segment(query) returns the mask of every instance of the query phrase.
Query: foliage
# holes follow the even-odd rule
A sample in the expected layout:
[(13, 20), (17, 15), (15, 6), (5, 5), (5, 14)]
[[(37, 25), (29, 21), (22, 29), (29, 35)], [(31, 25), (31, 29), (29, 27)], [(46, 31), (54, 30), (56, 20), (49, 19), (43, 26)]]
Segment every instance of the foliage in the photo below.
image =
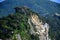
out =
[[(17, 40), (15, 35), (19, 33), (21, 36), (22, 40), (33, 40), (31, 35), (29, 31), (30, 31), (30, 25), (28, 23), (28, 19), (31, 15), (32, 14), (36, 14), (36, 13), (29, 9), (26, 9), (22, 7), (21, 10), (19, 7), (19, 10), (17, 9), (16, 8), (17, 12), (16, 10), (15, 14), (10, 14), (10, 15), (6, 17), (0, 18), (0, 38), (4, 39), (4, 40), (8, 38), (12, 38), (12, 40)], [(35, 37), (34, 40), (38, 40), (36, 36), (33, 37)], [(25, 11), (25, 12), (22, 10), (23, 8)]]

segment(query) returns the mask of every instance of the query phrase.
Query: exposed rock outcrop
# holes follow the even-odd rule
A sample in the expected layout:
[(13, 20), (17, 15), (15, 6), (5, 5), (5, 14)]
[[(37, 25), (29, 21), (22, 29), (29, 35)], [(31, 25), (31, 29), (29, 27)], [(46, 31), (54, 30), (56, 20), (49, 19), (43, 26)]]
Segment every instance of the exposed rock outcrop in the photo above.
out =
[[(12, 14), (8, 16), (3, 18), (2, 17), (0, 21), (2, 20), (3, 21), (3, 23), (2, 22), (0, 22), (0, 25), (4, 30), (0, 30), (4, 32), (1, 32), (1, 34), (3, 34), (4, 37), (8, 38), (6, 40), (49, 40), (50, 38), (49, 38), (49, 34), (48, 33), (49, 32), (49, 26), (48, 23), (45, 22), (45, 20), (43, 20), (43, 17), (40, 16), (38, 13), (33, 12), (33, 11), (26, 7), (17, 7), (15, 9), (16, 12), (15, 12), (15, 14)], [(1, 38), (4, 38), (1, 36)], [(6, 31), (5, 33), (4, 31)], [(5, 36), (4, 34), (6, 34)], [(9, 36), (9, 39), (8, 36)], [(3, 26), (3, 25), (5, 25)], [(4, 34), (3, 33), (4, 33)], [(10, 39), (11, 38), (11, 39)]]
[[(32, 25), (31, 23), (29, 23), (31, 25), (32, 27), (31, 28), (31, 33), (36, 34), (40, 35), (39, 36), (39, 39), (42, 40), (50, 40), (48, 35), (49, 29), (49, 25), (47, 23), (43, 23), (42, 20), (39, 19), (38, 15), (33, 14), (32, 16), (31, 14), (30, 22), (31, 22), (33, 23), (33, 25), (36, 25), (34, 26), (33, 27)], [(34, 27), (36, 29), (36, 33), (34, 30)]]

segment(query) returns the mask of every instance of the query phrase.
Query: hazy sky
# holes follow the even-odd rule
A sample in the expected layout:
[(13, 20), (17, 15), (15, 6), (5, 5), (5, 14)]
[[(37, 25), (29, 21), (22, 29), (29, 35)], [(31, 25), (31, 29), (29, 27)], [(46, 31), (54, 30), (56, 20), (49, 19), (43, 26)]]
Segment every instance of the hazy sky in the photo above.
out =
[(5, 0), (0, 0), (0, 2), (3, 2)]
[(60, 0), (50, 0), (57, 3), (60, 3)]

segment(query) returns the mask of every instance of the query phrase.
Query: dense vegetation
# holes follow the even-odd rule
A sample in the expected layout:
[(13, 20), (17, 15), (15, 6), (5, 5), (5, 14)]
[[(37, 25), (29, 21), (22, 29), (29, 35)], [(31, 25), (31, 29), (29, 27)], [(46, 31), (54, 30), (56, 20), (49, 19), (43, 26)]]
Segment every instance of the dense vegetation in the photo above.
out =
[(49, 34), (52, 40), (56, 39), (54, 40), (60, 40), (60, 16), (54, 14), (53, 16), (49, 16), (47, 19), (47, 21), (49, 24), (50, 25)]
[[(21, 7), (23, 8), (20, 8), (16, 7), (15, 10), (15, 14), (10, 14), (10, 15), (6, 17), (0, 18), (0, 38), (6, 40), (4, 39), (11, 38), (13, 40), (17, 40), (15, 35), (17, 34), (21, 34), (20, 35), (22, 39), (23, 40), (38, 40), (38, 35), (31, 35), (29, 31), (30, 31), (30, 27), (28, 23), (28, 19), (30, 16), (30, 15), (34, 13), (34, 12), (29, 9), (28, 9), (24, 11), (22, 10), (27, 8)], [(36, 13), (35, 12), (35, 14), (36, 14)]]
[(45, 21), (50, 25), (49, 34), (49, 35), (52, 40), (57, 39), (55, 40), (60, 40), (59, 38), (60, 36), (60, 17), (55, 15), (53, 17), (51, 16), (46, 19), (42, 17), (37, 13), (34, 12), (28, 8), (24, 7), (18, 8), (20, 7), (16, 7), (15, 10), (15, 14), (11, 14), (6, 17), (4, 17), (0, 18), (0, 38), (4, 40), (8, 38), (11, 38), (13, 40), (17, 40), (15, 35), (17, 34), (21, 34), (20, 35), (22, 39), (23, 40), (39, 40), (38, 35), (31, 35), (30, 32), (30, 25), (28, 23), (28, 17), (29, 19), (30, 15), (35, 14), (39, 16), (40, 16), (40, 20), (41, 18), (44, 23)]

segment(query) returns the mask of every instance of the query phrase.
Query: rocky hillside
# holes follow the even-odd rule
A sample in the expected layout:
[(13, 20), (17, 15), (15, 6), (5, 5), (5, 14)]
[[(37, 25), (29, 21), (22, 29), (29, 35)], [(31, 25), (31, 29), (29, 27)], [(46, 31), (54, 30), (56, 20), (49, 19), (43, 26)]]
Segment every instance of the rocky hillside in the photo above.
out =
[(34, 12), (30, 9), (26, 7), (16, 7), (15, 10), (15, 14), (10, 14), (10, 15), (6, 17), (0, 18), (0, 39), (5, 40), (51, 40), (49, 37), (49, 33), (48, 35), (49, 30), (49, 26), (45, 19), (43, 19), (45, 18), (39, 15), (39, 14)]

